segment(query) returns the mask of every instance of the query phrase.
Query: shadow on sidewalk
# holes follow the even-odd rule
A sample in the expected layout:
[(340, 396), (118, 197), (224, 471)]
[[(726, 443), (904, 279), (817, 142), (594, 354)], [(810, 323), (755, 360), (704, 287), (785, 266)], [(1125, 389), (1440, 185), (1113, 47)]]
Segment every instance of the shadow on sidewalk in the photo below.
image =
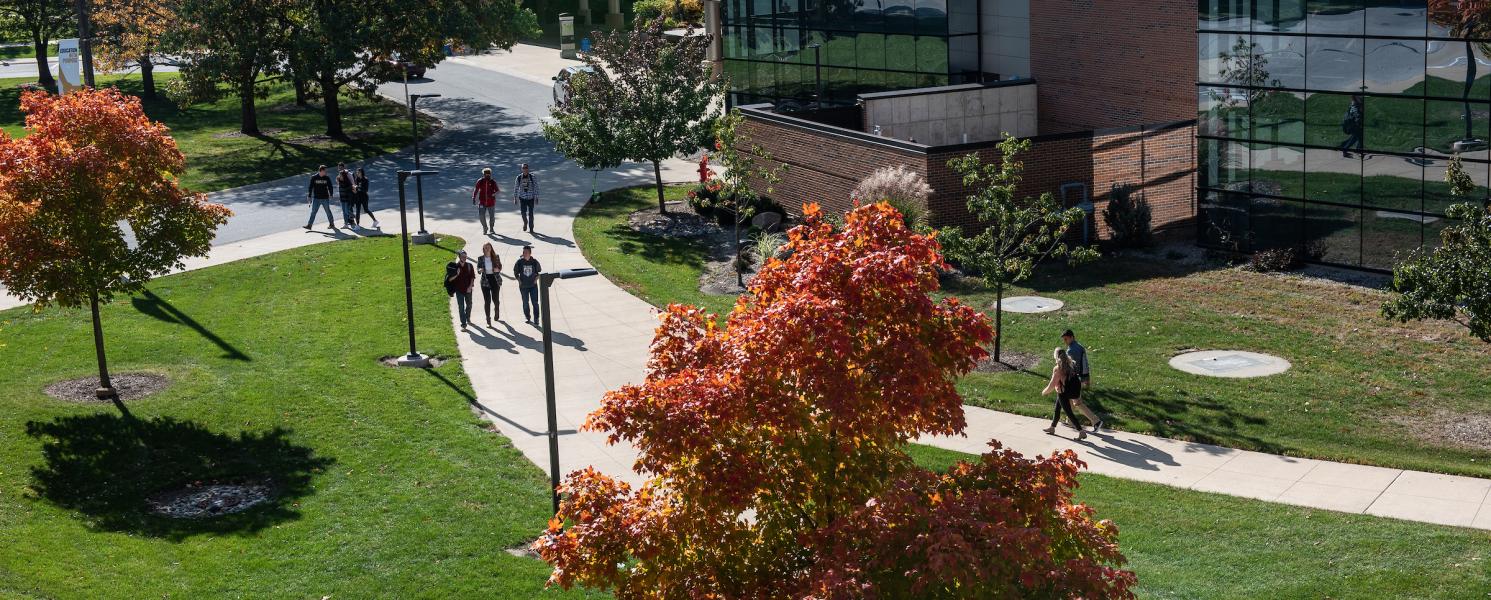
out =
[[(472, 395), (452, 382), (437, 370), (428, 368), (423, 370), (436, 378), (464, 398), (472, 408), (483, 414), (502, 421), (514, 427), (528, 435), (536, 437), (547, 435), (547, 431), (535, 431), (489, 408), (481, 403)], [(559, 429), (558, 435), (573, 435), (579, 432), (573, 429)]]

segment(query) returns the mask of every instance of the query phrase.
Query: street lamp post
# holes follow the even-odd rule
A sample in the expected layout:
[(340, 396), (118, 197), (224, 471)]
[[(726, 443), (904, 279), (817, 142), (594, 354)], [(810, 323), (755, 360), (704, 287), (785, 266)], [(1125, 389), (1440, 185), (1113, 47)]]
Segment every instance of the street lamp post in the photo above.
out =
[(808, 46), (814, 50), (815, 64), (815, 110), (822, 110), (822, 98), (823, 94), (821, 72), (821, 44), (817, 43), (813, 43)]
[[(413, 138), (413, 147), (415, 158), (415, 170), (419, 171), (421, 167), (417, 118), (417, 101), (421, 98), (439, 98), (441, 94), (408, 94), (408, 68), (407, 63), (404, 67), (404, 84)], [(419, 224), (419, 229), (414, 238), (414, 243), (427, 244), (434, 242), (433, 236), (427, 232), (425, 228), (423, 208), (422, 185), (420, 178), (416, 178), (416, 190)]]
[(559, 511), (560, 498), (559, 493), (560, 477), (557, 417), (552, 350), (552, 333), (550, 315), (549, 289), (556, 279), (569, 279), (596, 275), (597, 271), (593, 268), (564, 269), (554, 273), (544, 273), (540, 275), (540, 304), (545, 377), (552, 505), (555, 513)]
[(408, 353), (395, 361), (398, 366), (415, 367), (430, 367), (429, 357), (418, 353), (416, 349), (415, 326), (412, 298), (412, 283), (409, 250), (409, 237), (406, 210), (406, 179), (413, 175), (418, 183), (424, 175), (434, 175), (437, 171), (412, 171), (400, 170), (397, 174), (398, 191), (401, 227), (401, 239), (406, 302), (406, 315), (408, 330)]

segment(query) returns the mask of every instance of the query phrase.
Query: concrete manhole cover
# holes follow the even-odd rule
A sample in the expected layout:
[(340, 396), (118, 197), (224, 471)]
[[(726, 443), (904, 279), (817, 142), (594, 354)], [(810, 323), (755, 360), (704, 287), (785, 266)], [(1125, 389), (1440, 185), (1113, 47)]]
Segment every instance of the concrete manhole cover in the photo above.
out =
[(1005, 311), (1017, 313), (1044, 313), (1061, 309), (1065, 305), (1062, 301), (1051, 298), (1036, 296), (1016, 296), (1003, 299), (1002, 306)]
[(1220, 350), (1189, 352), (1172, 357), (1168, 363), (1174, 368), (1187, 373), (1205, 376), (1228, 378), (1247, 378), (1269, 376), (1287, 371), (1292, 366), (1289, 361), (1272, 355), (1243, 351)]

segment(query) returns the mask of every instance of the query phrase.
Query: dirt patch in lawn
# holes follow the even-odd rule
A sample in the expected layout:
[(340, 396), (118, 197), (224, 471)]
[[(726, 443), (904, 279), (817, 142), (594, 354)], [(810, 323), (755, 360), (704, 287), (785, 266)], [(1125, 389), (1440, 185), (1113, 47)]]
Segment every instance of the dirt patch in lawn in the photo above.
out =
[(1462, 448), (1491, 451), (1491, 415), (1445, 411), (1441, 410), (1425, 415), (1416, 416), (1402, 415), (1392, 418), (1393, 421), (1407, 428), (1413, 437), (1432, 447), (1448, 444)]
[(207, 519), (245, 511), (255, 506), (263, 504), (273, 499), (275, 488), (269, 479), (255, 479), (245, 481), (223, 482), (195, 482), (180, 488), (160, 492), (149, 497), (146, 502), (151, 513), (164, 517), (182, 519)]
[(248, 137), (274, 136), (286, 132), (285, 128), (267, 128), (260, 131), (259, 135), (252, 135), (246, 134), (240, 131), (227, 131), (214, 134), (210, 137), (214, 139), (230, 139)]
[(975, 368), (974, 372), (985, 373), (999, 373), (1021, 371), (1032, 369), (1040, 362), (1040, 356), (1034, 354), (1001, 350), (1001, 361), (995, 361), (992, 355), (980, 361)]
[(677, 239), (702, 239), (715, 237), (721, 233), (721, 228), (713, 221), (697, 214), (685, 202), (669, 202), (665, 204), (668, 214), (663, 214), (655, 207), (650, 207), (633, 212), (628, 217), (628, 223), (632, 230), (645, 234)]
[[(126, 373), (111, 376), (111, 383), (122, 401), (134, 400), (154, 394), (168, 387), (170, 381), (162, 375), (150, 373)], [(56, 399), (71, 402), (89, 403), (112, 402), (112, 399), (99, 399), (96, 392), (99, 382), (97, 375), (56, 382), (46, 387), (43, 392)]]

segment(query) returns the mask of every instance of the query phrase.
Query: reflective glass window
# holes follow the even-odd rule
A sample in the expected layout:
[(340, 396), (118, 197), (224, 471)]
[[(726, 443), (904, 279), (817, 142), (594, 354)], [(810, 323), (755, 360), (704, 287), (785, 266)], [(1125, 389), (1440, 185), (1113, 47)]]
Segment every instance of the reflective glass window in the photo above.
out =
[(1222, 140), (1205, 139), (1197, 141), (1200, 154), (1203, 185), (1226, 190), (1237, 190), (1246, 191), (1249, 165), (1249, 154), (1244, 143)]
[(1388, 270), (1411, 251), (1420, 245), (1423, 239), (1422, 218), (1416, 215), (1383, 210), (1364, 209), (1361, 214), (1362, 246), (1361, 266), (1368, 268)]
[(1253, 30), (1257, 32), (1282, 32), (1305, 33), (1305, 16), (1306, 0), (1256, 0)]
[(1201, 87), (1199, 91), (1198, 104), (1198, 131), (1204, 135), (1244, 138), (1249, 137), (1247, 129), (1248, 119), (1250, 90), (1233, 88)]
[(1428, 12), (1426, 0), (1365, 0), (1365, 34), (1370, 35), (1416, 37), (1423, 37), (1426, 33), (1426, 16)]
[(1307, 33), (1349, 34), (1358, 35), (1363, 33), (1365, 25), (1364, 9), (1362, 0), (1307, 0)]
[(1203, 83), (1245, 85), (1248, 78), (1248, 58), (1254, 54), (1250, 34), (1226, 34), (1204, 33), (1198, 36), (1198, 80)]
[(1305, 95), (1297, 92), (1271, 91), (1258, 94), (1251, 106), (1251, 114), (1252, 122), (1251, 135), (1253, 139), (1273, 142), (1298, 144), (1304, 142), (1305, 118)]
[(1320, 254), (1320, 261), (1353, 266), (1359, 265), (1360, 260), (1361, 247), (1360, 226), (1360, 209), (1356, 208), (1307, 203), (1304, 208), (1304, 236), (1310, 249)]
[(1359, 92), (1362, 86), (1363, 64), (1362, 55), (1364, 40), (1357, 38), (1343, 38), (1309, 37), (1307, 44), (1307, 89), (1326, 91)]
[(1199, 4), (1199, 14), (1198, 27), (1202, 29), (1220, 29), (1245, 31), (1249, 29), (1250, 21), (1251, 2), (1247, 0), (1201, 0)]
[[(1425, 113), (1423, 119), (1425, 134), (1425, 146), (1430, 153), (1442, 155), (1453, 154), (1456, 150), (1456, 142), (1467, 140), (1491, 140), (1491, 129), (1488, 129), (1488, 121), (1491, 121), (1491, 104), (1483, 102), (1468, 102), (1437, 100), (1430, 100), (1425, 103)], [(1462, 143), (1461, 150), (1468, 149)]]
[(1467, 202), (1483, 202), (1491, 193), (1491, 185), (1488, 185), (1488, 165), (1484, 162), (1478, 162), (1462, 159), (1462, 168), (1475, 184), (1475, 191), (1470, 196), (1460, 197), (1450, 194), (1448, 184), (1445, 179), (1448, 160), (1443, 158), (1433, 158), (1425, 161), (1424, 174), (1424, 195), (1422, 212), (1442, 216), (1450, 205)]
[(1254, 35), (1251, 56), (1236, 44), (1229, 54), (1232, 58), (1228, 62), (1237, 74), (1233, 78), (1238, 83), (1256, 86), (1302, 89), (1306, 87), (1306, 38), (1297, 36)]
[(1270, 196), (1297, 198), (1305, 198), (1305, 193), (1303, 183), (1304, 151), (1298, 147), (1265, 145), (1259, 145), (1251, 149), (1250, 192)]
[(1303, 240), (1303, 229), (1304, 205), (1299, 201), (1256, 197), (1252, 199), (1249, 220), (1253, 230), (1252, 240), (1252, 248), (1256, 250), (1299, 247)]
[(1378, 93), (1420, 95), (1424, 94), (1425, 52), (1425, 42), (1421, 40), (1395, 40), (1369, 39), (1366, 44), (1365, 61), (1365, 84), (1367, 91)]
[(1407, 98), (1371, 96), (1365, 99), (1366, 116), (1365, 127), (1365, 147), (1369, 150), (1409, 153), (1420, 152), (1424, 143), (1424, 117), (1425, 105), (1423, 100)]
[(916, 32), (922, 35), (946, 35), (948, 31), (948, 13), (947, 0), (915, 0)]
[(1371, 155), (1363, 162), (1362, 189), (1362, 203), (1364, 207), (1399, 211), (1416, 212), (1421, 211), (1423, 175), (1423, 170), (1417, 160), (1385, 155)]
[(916, 36), (916, 70), (923, 73), (936, 74), (946, 74), (948, 70), (949, 60), (948, 38), (932, 36)]

